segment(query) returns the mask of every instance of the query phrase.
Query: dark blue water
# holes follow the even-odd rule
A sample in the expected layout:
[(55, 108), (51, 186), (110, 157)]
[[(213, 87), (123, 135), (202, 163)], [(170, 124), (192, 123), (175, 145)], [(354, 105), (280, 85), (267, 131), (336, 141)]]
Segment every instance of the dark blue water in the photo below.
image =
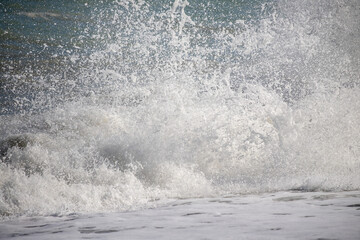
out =
[[(35, 99), (32, 93), (34, 87), (39, 88), (38, 81), (52, 81), (53, 75), (61, 75), (61, 85), (68, 81), (75, 81), (80, 88), (84, 87), (76, 77), (81, 68), (89, 65), (87, 60), (91, 53), (105, 49), (111, 44), (124, 40), (124, 44), (120, 46), (124, 53), (122, 57), (128, 61), (121, 71), (127, 74), (133, 71), (139, 61), (138, 50), (131, 51), (142, 30), (141, 24), (150, 20), (145, 27), (149, 33), (160, 37), (153, 47), (156, 53), (152, 55), (156, 62), (151, 64), (155, 65), (166, 61), (168, 55), (175, 51), (169, 43), (173, 37), (169, 31), (179, 26), (181, 12), (175, 12), (170, 16), (172, 5), (171, 1), (158, 1), (154, 3), (139, 4), (140, 7), (135, 7), (130, 4), (116, 4), (116, 1), (102, 1), (97, 3), (84, 1), (51, 2), (45, 1), (6, 1), (1, 3), (0, 25), (1, 33), (1, 43), (0, 47), (2, 67), (1, 82), (6, 85), (1, 92), (2, 114), (21, 111), (34, 107), (24, 103), (18, 107), (14, 98), (21, 96), (28, 100)], [(183, 11), (197, 23), (192, 26), (184, 25), (184, 35), (192, 36), (189, 42), (190, 47), (218, 48), (217, 33), (222, 31), (231, 32), (237, 31), (235, 25), (237, 20), (255, 23), (265, 16), (261, 9), (267, 1), (215, 1), (209, 2), (195, 1)], [(217, 51), (204, 53), (209, 61), (223, 61), (234, 53), (229, 49), (221, 53)], [(189, 58), (199, 53), (187, 53)], [(265, 8), (266, 11), (271, 11), (272, 7)], [(21, 79), (13, 79), (14, 74)], [(114, 62), (102, 64), (114, 65)], [(17, 88), (16, 94), (12, 89)], [(177, 51), (184, 52), (183, 48)], [(63, 91), (73, 91), (67, 89)]]

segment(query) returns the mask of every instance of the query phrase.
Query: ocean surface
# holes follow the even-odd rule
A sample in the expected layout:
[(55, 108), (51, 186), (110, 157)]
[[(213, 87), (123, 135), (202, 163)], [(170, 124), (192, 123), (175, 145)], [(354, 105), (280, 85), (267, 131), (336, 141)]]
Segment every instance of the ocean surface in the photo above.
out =
[(295, 0), (291, 1), (255, 0), (162, 0), (158, 1), (114, 0), (93, 1), (79, 0), (58, 1), (42, 0), (1, 0), (0, 5), (0, 218), (43, 216), (72, 216), (67, 214), (93, 214), (148, 209), (174, 199), (220, 198), (228, 195), (265, 194), (284, 191), (319, 192), (360, 191), (360, 2), (356, 0)]
[(181, 240), (185, 239), (194, 240), (204, 239), (211, 240), (223, 239), (228, 240), (244, 239), (249, 240), (296, 240), (300, 239), (313, 240), (358, 240), (360, 235), (359, 222), (360, 218), (359, 209), (359, 203), (360, 191), (344, 192), (284, 192), (253, 194), (237, 196), (228, 195), (220, 197), (189, 199), (174, 199), (155, 208), (134, 211), (103, 213), (75, 213), (63, 215), (39, 216), (24, 216), (0, 223), (0, 239), (22, 240), (26, 239), (47, 240), (85, 239), (114, 240), (122, 239), (141, 240), (147, 239), (156, 240)]

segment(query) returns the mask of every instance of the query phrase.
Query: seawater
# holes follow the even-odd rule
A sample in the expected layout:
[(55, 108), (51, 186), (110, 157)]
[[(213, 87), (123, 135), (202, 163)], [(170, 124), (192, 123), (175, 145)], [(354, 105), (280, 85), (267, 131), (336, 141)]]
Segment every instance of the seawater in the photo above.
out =
[(0, 2), (0, 101), (0, 216), (61, 214), (72, 212), (120, 211), (152, 206), (159, 200), (292, 190), (313, 191), (343, 191), (360, 189), (360, 5), (357, 0), (340, 1), (220, 1), (181, 0), (169, 1), (28, 1), (19, 0)]

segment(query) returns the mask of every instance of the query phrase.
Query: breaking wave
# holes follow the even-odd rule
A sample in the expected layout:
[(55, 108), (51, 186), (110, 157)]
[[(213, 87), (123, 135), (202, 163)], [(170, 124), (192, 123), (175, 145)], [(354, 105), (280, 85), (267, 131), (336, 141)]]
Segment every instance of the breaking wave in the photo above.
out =
[[(31, 215), (91, 211), (115, 211), (141, 208), (155, 205), (157, 200), (287, 190), (294, 189), (308, 191), (339, 191), (360, 189), (360, 99), (359, 95), (360, 59), (359, 45), (360, 33), (360, 7), (358, 1), (267, 1), (252, 3), (245, 1), (234, 3), (221, 2), (204, 4), (200, 2), (176, 0), (172, 3), (156, 4), (138, 1), (111, 1), (107, 7), (94, 7), (91, 11), (91, 26), (85, 26), (75, 43), (82, 49), (56, 55), (52, 52), (51, 60), (33, 60), (31, 65), (15, 72), (17, 65), (8, 64), (2, 77), (0, 131), (0, 214), (4, 216), (23, 214)], [(45, 13), (36, 17), (49, 19), (57, 16)]]

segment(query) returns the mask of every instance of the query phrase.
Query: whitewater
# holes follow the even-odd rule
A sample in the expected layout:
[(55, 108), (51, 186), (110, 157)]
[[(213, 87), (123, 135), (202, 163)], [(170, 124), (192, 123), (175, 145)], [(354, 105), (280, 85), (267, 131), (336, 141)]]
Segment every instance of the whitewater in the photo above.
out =
[[(0, 99), (0, 238), (57, 239), (73, 238), (116, 239), (257, 239), (359, 239), (360, 167), (360, 5), (357, 1), (190, 1), (176, 0), (153, 3), (149, 1), (105, 1), (100, 3), (72, 2), (61, 8), (51, 5), (31, 8), (2, 4)], [(35, 35), (19, 26), (30, 26), (31, 31), (44, 31)]]

